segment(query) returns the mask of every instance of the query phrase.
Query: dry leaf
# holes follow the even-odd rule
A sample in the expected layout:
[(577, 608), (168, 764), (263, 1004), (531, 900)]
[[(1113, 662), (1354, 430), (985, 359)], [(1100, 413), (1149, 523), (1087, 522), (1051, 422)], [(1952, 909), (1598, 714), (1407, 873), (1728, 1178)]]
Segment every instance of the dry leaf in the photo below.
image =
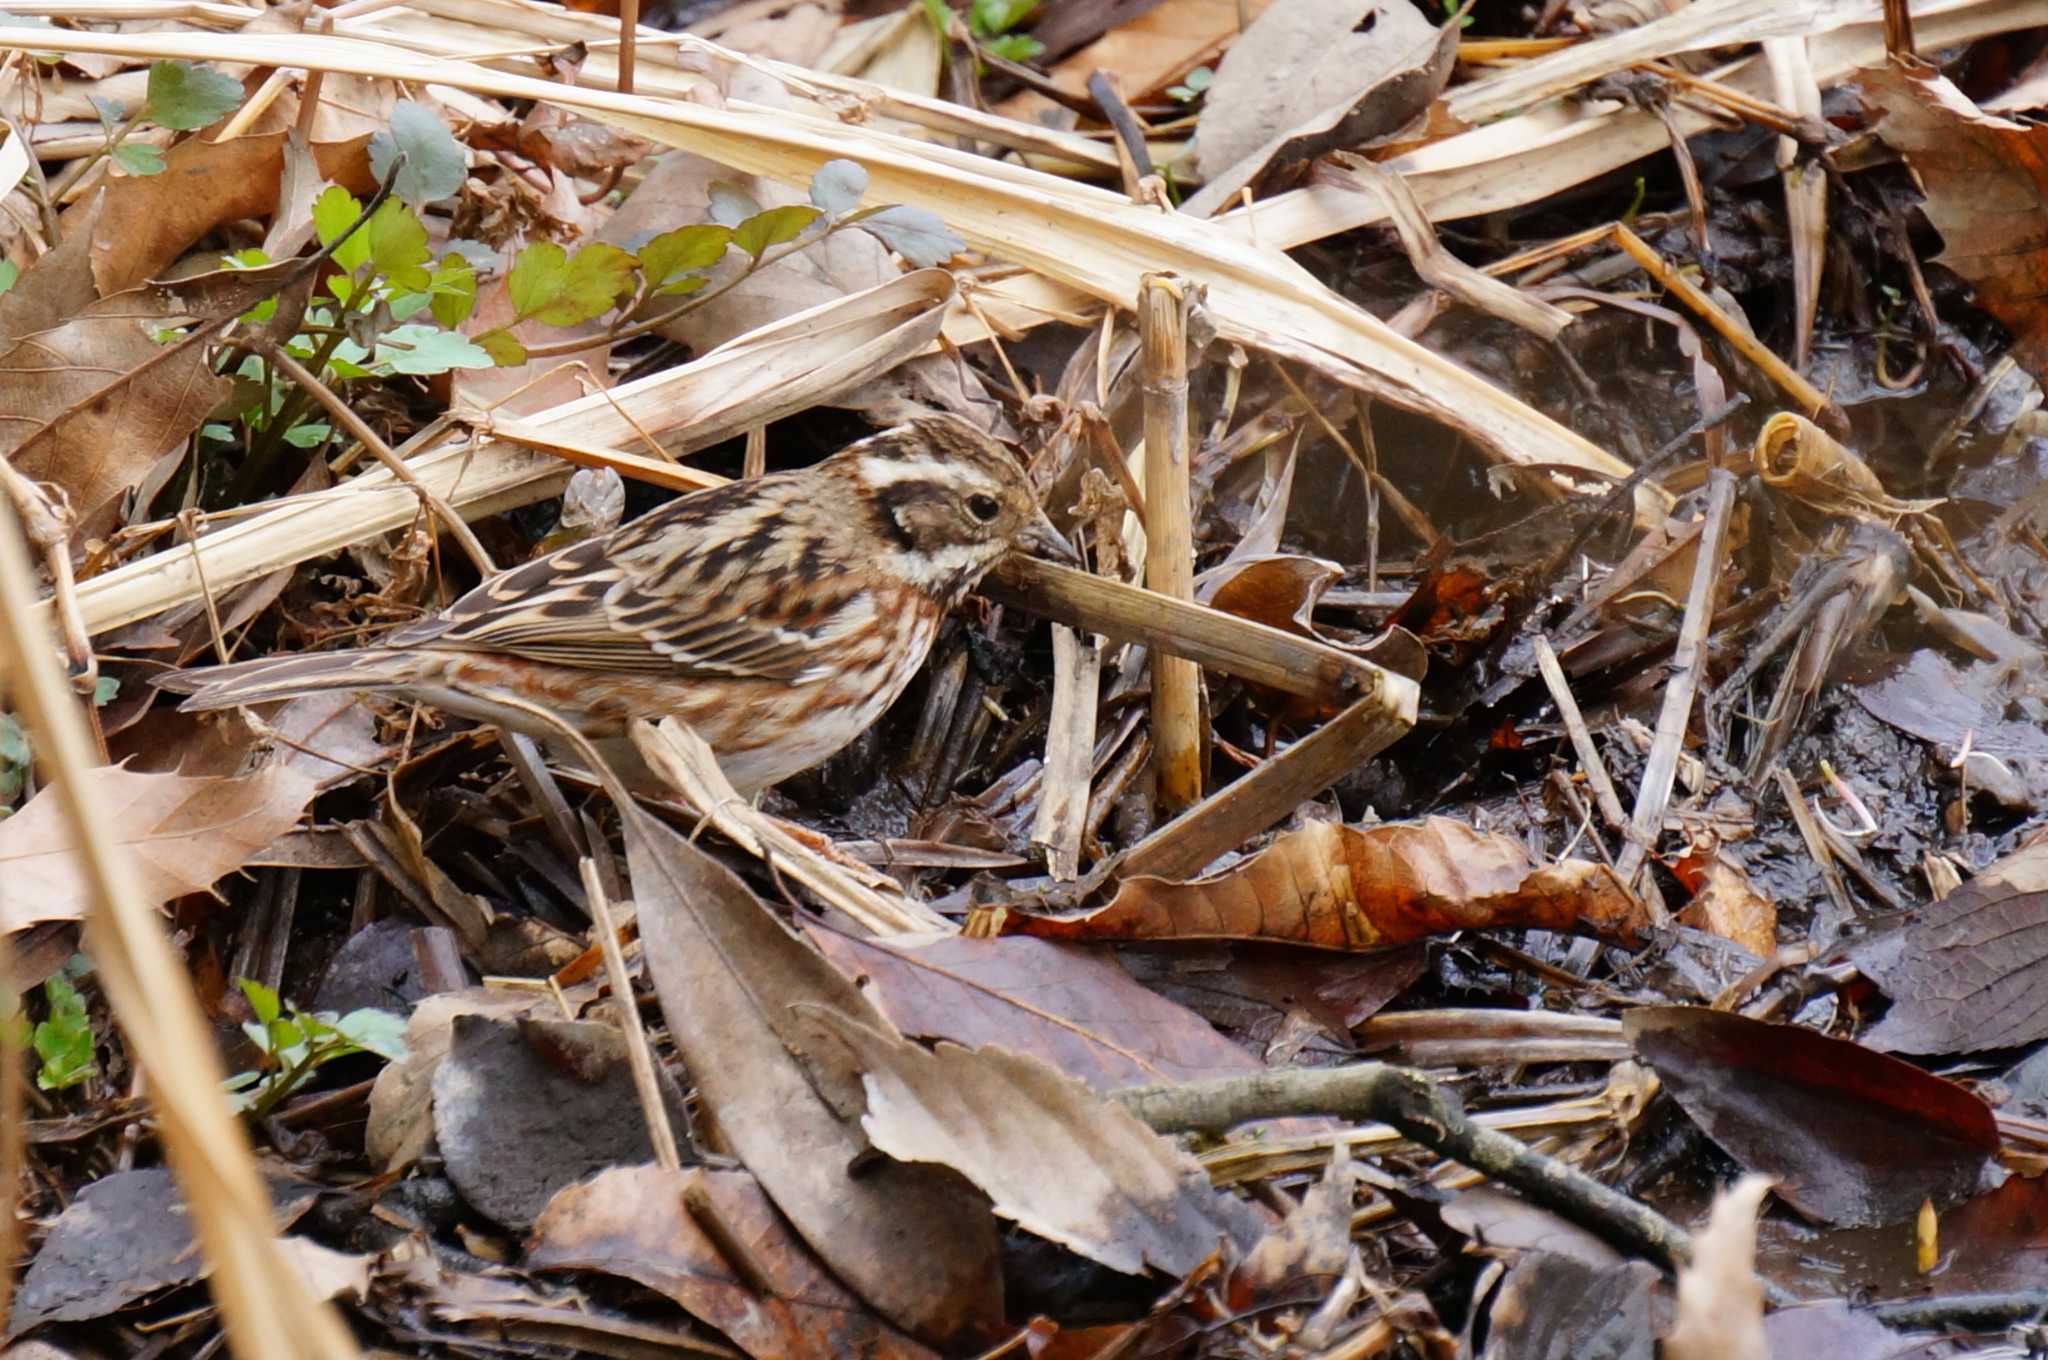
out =
[(995, 1227), (984, 1201), (956, 1177), (898, 1161), (875, 1160), (857, 1122), (863, 1103), (858, 1073), (813, 1026), (802, 1024), (792, 1008), (802, 1001), (887, 1025), (855, 988), (761, 904), (735, 875), (670, 828), (628, 804), (621, 813), (644, 956), (675, 1043), (723, 1140), (756, 1177), (795, 1230), (836, 1275), (888, 1320), (921, 1339), (952, 1343), (993, 1338), (1002, 1318)]
[(1746, 1175), (1715, 1198), (1708, 1228), (1696, 1238), (1694, 1261), (1680, 1272), (1676, 1324), (1661, 1346), (1665, 1360), (1772, 1360), (1763, 1325), (1764, 1287), (1754, 1270), (1757, 1214), (1772, 1184), (1766, 1176)]
[(1704, 868), (1704, 882), (1678, 917), (1680, 923), (1728, 939), (1759, 958), (1771, 958), (1777, 948), (1777, 915), (1774, 903), (1760, 895), (1739, 866), (1717, 853)]
[[(927, 1360), (933, 1353), (875, 1318), (823, 1268), (783, 1222), (752, 1176), (743, 1171), (665, 1170), (652, 1166), (616, 1167), (557, 1193), (534, 1227), (525, 1261), (531, 1269), (591, 1269), (631, 1279), (665, 1296), (760, 1360), (786, 1356), (861, 1356), (884, 1360)], [(727, 1229), (723, 1241), (744, 1243), (752, 1276), (737, 1271), (686, 1205), (686, 1195), (696, 1195)]]
[(1977, 302), (2001, 320), (2013, 336), (2012, 354), (2040, 377), (2048, 376), (2048, 236), (2042, 229), (2048, 201), (2048, 129), (1985, 114), (1954, 85), (1925, 64), (1913, 61), (1856, 73), (1867, 99), (1885, 112), (1877, 132), (1905, 155), (1927, 191), (1923, 210), (1942, 236), (1947, 249), (1935, 259), (1973, 284)]
[[(312, 775), (278, 764), (238, 780), (138, 773), (112, 765), (89, 770), (84, 800), (103, 820), (116, 842), (133, 852), (140, 895), (153, 904), (206, 888), (293, 827), (318, 786)], [(0, 932), (11, 933), (41, 921), (81, 919), (90, 891), (67, 820), (51, 789), (44, 789), (15, 815), (0, 822)]]
[(949, 1166), (988, 1194), (998, 1214), (1101, 1264), (1131, 1275), (1153, 1268), (1180, 1278), (1214, 1254), (1220, 1240), (1247, 1251), (1264, 1235), (1264, 1225), (1253, 1207), (1213, 1188), (1197, 1161), (1121, 1107), (1035, 1058), (992, 1046), (973, 1051), (948, 1042), (929, 1049), (814, 1005), (803, 1009), (854, 1050), (866, 1078), (867, 1112), (861, 1123), (877, 1147), (901, 1161)]
[(1609, 868), (1576, 859), (1533, 867), (1517, 842), (1443, 818), (1361, 828), (1315, 821), (1282, 836), (1265, 850), (1213, 877), (1178, 883), (1144, 877), (1128, 880), (1108, 905), (1081, 916), (1054, 918), (1009, 914), (1004, 931), (1053, 939), (1094, 940), (1226, 938), (1267, 940), (1346, 950), (1371, 949), (1460, 930), (1514, 927), (1577, 931), (1629, 939), (1648, 923), (1643, 909)]

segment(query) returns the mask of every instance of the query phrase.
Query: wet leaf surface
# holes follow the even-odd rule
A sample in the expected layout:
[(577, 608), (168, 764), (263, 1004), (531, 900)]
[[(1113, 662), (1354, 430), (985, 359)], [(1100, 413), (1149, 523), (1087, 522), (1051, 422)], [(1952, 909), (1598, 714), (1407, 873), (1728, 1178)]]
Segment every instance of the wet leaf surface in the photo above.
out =
[(1769, 1024), (1702, 1007), (1651, 1007), (1630, 1012), (1623, 1023), (1637, 1054), (1663, 1078), (1686, 1113), (1745, 1168), (1774, 1178), (1776, 1195), (1814, 1220), (1845, 1225), (1886, 1225), (1906, 1220), (1929, 1198), (1939, 1206), (1954, 1204), (1980, 1189), (1999, 1144), (1996, 1123), (1984, 1102), (1961, 1087), (1866, 1047), (1795, 1026)]

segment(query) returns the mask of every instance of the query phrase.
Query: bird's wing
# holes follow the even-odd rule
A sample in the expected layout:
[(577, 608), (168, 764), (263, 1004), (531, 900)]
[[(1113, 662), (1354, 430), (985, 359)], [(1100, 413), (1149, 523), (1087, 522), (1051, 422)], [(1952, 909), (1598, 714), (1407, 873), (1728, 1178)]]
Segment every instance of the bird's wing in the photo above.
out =
[(765, 532), (752, 499), (723, 494), (744, 489), (737, 486), (685, 497), (608, 535), (594, 537), (495, 576), (462, 597), (439, 616), (408, 627), (386, 640), (393, 645), (492, 651), (575, 668), (701, 678), (762, 678), (802, 685), (829, 672), (824, 653), (873, 615), (871, 601), (813, 573), (809, 581), (789, 580), (782, 571), (786, 536)]

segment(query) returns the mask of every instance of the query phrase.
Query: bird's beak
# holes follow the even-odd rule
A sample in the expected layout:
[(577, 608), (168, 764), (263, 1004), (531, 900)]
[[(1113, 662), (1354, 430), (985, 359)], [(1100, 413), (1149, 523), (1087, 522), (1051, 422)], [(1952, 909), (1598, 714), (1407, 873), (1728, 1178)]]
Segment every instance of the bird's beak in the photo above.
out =
[(1018, 538), (1018, 546), (1035, 555), (1078, 568), (1085, 568), (1085, 563), (1079, 554), (1041, 510), (1032, 521), (1026, 524)]

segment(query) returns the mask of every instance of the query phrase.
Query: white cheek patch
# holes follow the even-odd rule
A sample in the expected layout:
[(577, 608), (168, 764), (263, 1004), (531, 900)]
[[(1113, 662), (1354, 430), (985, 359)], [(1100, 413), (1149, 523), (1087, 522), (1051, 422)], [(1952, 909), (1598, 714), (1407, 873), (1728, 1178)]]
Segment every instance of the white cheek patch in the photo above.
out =
[(891, 552), (884, 559), (890, 572), (927, 593), (944, 590), (964, 577), (978, 574), (1001, 555), (1002, 549), (985, 544), (965, 543), (949, 545), (929, 553)]

